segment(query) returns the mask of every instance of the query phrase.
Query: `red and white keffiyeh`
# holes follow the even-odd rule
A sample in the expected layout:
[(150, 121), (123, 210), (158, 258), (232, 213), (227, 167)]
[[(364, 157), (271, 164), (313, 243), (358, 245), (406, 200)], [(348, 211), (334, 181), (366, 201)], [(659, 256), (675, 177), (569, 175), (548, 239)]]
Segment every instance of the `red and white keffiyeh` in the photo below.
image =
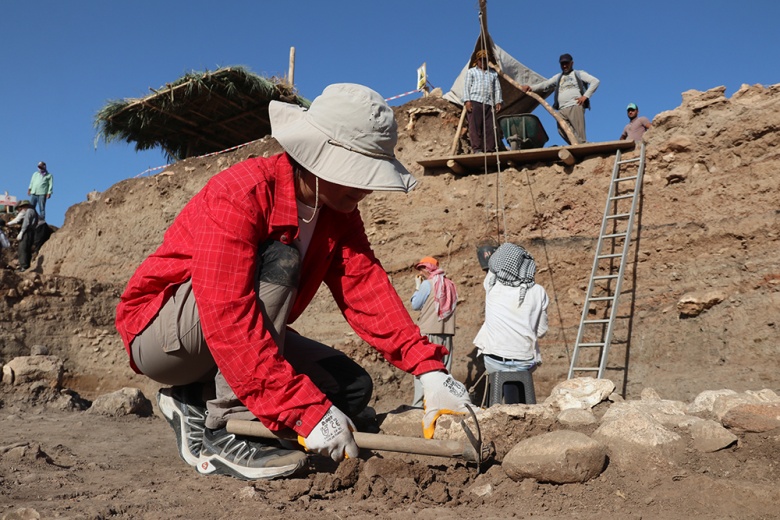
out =
[(419, 270), (425, 273), (432, 286), (432, 290), (435, 301), (435, 306), (440, 322), (451, 316), (455, 310), (457, 303), (457, 292), (454, 284), (450, 279), (445, 276), (445, 272), (433, 263), (424, 262), (417, 265)]

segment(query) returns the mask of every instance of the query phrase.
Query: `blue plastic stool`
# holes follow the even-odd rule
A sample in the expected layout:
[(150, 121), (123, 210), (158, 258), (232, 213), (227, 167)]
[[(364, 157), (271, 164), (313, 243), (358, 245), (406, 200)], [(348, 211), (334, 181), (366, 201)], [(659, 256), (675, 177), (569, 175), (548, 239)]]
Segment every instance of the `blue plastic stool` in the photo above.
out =
[(488, 389), (489, 394), (488, 407), (498, 404), (536, 404), (536, 400), (532, 373), (528, 371), (516, 371), (512, 372), (496, 372), (488, 375)]

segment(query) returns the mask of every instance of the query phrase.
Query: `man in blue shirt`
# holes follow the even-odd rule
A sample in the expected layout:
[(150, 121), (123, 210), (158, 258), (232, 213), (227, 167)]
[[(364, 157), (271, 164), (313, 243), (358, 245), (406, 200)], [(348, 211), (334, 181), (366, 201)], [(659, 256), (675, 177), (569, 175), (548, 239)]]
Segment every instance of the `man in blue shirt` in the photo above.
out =
[(486, 50), (479, 50), (475, 57), (475, 65), (468, 70), (466, 75), (463, 101), (468, 115), (468, 126), (469, 138), (473, 153), (496, 152), (496, 134), (499, 130), (495, 126), (494, 107), (496, 112), (500, 111), (503, 103), (501, 88), (497, 73), (488, 67), (488, 56)]

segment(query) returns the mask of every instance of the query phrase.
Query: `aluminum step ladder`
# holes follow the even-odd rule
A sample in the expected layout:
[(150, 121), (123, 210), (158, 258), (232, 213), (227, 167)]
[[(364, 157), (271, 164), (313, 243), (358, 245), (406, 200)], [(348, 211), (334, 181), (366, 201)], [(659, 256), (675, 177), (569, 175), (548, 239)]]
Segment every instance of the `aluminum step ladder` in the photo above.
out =
[(639, 157), (623, 160), (621, 150), (617, 150), (606, 204), (581, 318), (567, 379), (584, 376), (603, 378), (613, 337), (614, 327), (624, 274), (645, 166), (645, 143), (641, 142)]

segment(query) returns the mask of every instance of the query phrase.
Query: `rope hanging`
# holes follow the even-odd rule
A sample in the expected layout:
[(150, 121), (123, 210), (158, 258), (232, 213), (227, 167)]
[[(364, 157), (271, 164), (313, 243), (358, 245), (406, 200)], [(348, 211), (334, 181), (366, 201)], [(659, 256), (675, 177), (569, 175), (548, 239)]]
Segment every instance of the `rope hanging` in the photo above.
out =
[[(492, 110), (492, 129), (487, 128), (484, 110), (486, 110), (485, 105), (482, 105), (483, 113), (482, 121), (483, 127), (482, 135), (485, 136), (488, 131), (492, 131), (496, 145), (495, 153), (497, 169), (496, 176), (496, 185), (495, 204), (497, 209), (496, 222), (496, 237), (499, 244), (503, 242), (502, 239), (501, 224), (503, 224), (503, 235), (505, 240), (507, 233), (506, 213), (505, 210), (503, 189), (501, 178), (502, 168), (500, 159), (499, 148), (499, 135), (497, 127), (497, 118), (495, 92), (491, 89), (489, 93), (491, 97), (490, 110)], [(479, 46), (488, 58), (488, 67), (490, 67), (490, 62), (489, 58), (491, 54), (488, 50), (487, 34), (483, 31), (483, 15), (481, 10), (479, 14), (480, 32)], [(484, 155), (483, 170), (485, 173), (485, 190), (486, 196), (489, 192), (487, 170), (488, 166), (487, 161), (487, 154)], [(486, 223), (490, 223), (490, 215), (488, 205), (485, 205), (486, 217)], [(499, 218), (498, 211), (500, 211), (500, 220)]]

